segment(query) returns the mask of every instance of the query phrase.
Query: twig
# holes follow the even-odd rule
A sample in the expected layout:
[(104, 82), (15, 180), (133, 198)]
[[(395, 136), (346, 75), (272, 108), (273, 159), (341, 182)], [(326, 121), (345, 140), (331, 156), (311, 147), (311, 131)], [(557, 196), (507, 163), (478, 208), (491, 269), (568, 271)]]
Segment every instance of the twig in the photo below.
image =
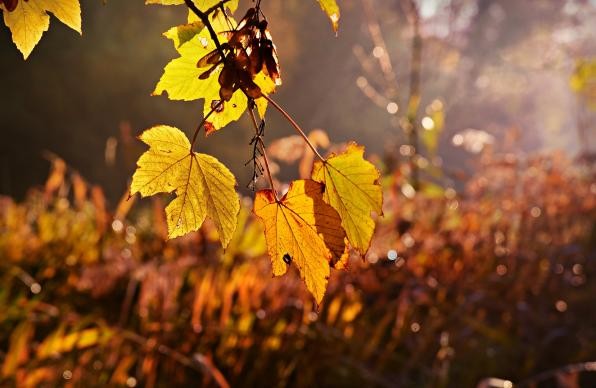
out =
[(254, 109), (254, 103), (251, 101), (247, 110), (252, 122), (255, 129), (256, 135), (255, 139), (260, 143), (262, 151), (261, 153), (263, 157), (264, 162), (267, 175), (270, 183), (271, 189), (273, 191), (276, 201), (278, 201), (277, 191), (275, 189), (273, 180), (269, 165), (268, 157), (267, 157), (264, 143), (261, 135), (260, 137), (259, 129), (253, 109)]
[[(221, 58), (225, 58), (225, 53), (223, 48), (214, 29), (209, 20), (209, 15), (218, 9), (222, 8), (224, 4), (232, 0), (223, 0), (203, 12), (194, 4), (193, 0), (184, 0), (186, 5), (202, 22), (208, 30), (212, 40), (213, 40), (219, 53)], [(201, 128), (212, 113), (219, 108), (223, 101), (220, 100), (216, 106), (212, 108), (210, 112), (206, 115), (198, 126), (193, 135), (190, 150), (191, 154), (199, 132)]]
[(223, 104), (223, 100), (220, 100), (215, 106), (211, 108), (210, 112), (205, 116), (195, 130), (192, 140), (190, 148), (190, 149), (191, 154), (195, 143), (197, 139), (198, 134), (203, 126), (211, 115), (212, 114)]
[(381, 54), (377, 58), (383, 75), (385, 79), (385, 83), (388, 87), (387, 93), (390, 98), (394, 97), (395, 92), (398, 87), (396, 75), (393, 68), (386, 43), (379, 23), (374, 14), (374, 9), (370, 0), (363, 0), (361, 1), (369, 32), (372, 40), (375, 47), (380, 47), (382, 50)]
[(315, 146), (311, 143), (307, 136), (297, 123), (293, 119), (287, 112), (285, 112), (283, 108), (267, 95), (263, 93), (263, 97), (278, 110), (285, 118), (296, 130), (301, 136), (305, 141), (317, 157), (317, 158), (323, 162), (326, 162), (326, 159), (322, 157), (318, 151), (317, 151)]
[(265, 124), (265, 120), (262, 119), (257, 131), (251, 140), (249, 144), (253, 147), (251, 159), (248, 160), (245, 164), (245, 166), (252, 162), (253, 164), (253, 175), (251, 181), (247, 186), (254, 191), (256, 182), (259, 177), (264, 174), (264, 168), (262, 164), (259, 160), (259, 157), (263, 156), (262, 146), (259, 141), (264, 135)]

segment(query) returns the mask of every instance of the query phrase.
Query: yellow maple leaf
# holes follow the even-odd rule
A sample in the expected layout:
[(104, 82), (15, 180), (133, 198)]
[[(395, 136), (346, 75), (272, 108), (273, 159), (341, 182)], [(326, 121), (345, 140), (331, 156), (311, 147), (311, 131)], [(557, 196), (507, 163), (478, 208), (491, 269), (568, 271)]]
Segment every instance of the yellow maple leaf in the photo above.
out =
[(186, 24), (176, 26), (171, 28), (166, 32), (163, 35), (167, 37), (173, 41), (176, 48), (189, 41), (197, 35), (204, 29), (205, 25), (199, 20), (190, 21)]
[(278, 277), (286, 273), (288, 263), (295, 263), (308, 289), (313, 295), (317, 303), (321, 302), (325, 292), (330, 272), (330, 263), (345, 253), (344, 232), (337, 212), (323, 201), (323, 192), (324, 186), (311, 180), (298, 180), (292, 182), (288, 191), (283, 198), (277, 200), (272, 190), (261, 190), (256, 195), (254, 205), (254, 212), (262, 221), (264, 226), (268, 252), (272, 262), (273, 274)]
[[(188, 18), (188, 24), (172, 28), (163, 34), (174, 42), (174, 46), (180, 55), (167, 64), (163, 73), (152, 95), (160, 95), (166, 91), (170, 100), (181, 100), (188, 101), (200, 99), (204, 99), (203, 115), (211, 114), (205, 125), (208, 134), (224, 127), (233, 121), (237, 121), (247, 108), (248, 98), (240, 89), (235, 92), (230, 100), (221, 102), (219, 93), (220, 87), (218, 77), (223, 67), (223, 63), (216, 67), (206, 80), (199, 77), (209, 68), (197, 68), (198, 60), (217, 48), (206, 28), (197, 34), (188, 37), (198, 20), (195, 15), (191, 13)], [(228, 31), (237, 24), (233, 19), (219, 13), (210, 18), (212, 26), (216, 32)], [(256, 75), (254, 80), (264, 94), (272, 94), (275, 90), (275, 83), (261, 72)], [(266, 109), (267, 103), (266, 99), (261, 97), (255, 100), (260, 117), (263, 117)], [(220, 34), (220, 41), (224, 44), (226, 34)], [(216, 107), (215, 111), (211, 112)]]
[(326, 13), (330, 20), (332, 24), (334, 30), (337, 34), (339, 28), (340, 10), (338, 4), (337, 6), (336, 0), (317, 0), (322, 10)]
[(219, 82), (216, 88), (209, 89), (209, 93), (204, 96), (205, 100), (203, 111), (204, 118), (209, 114), (211, 114), (205, 123), (206, 134), (208, 135), (224, 127), (232, 121), (236, 121), (242, 116), (248, 105), (248, 99), (242, 90), (239, 89), (235, 91), (229, 101), (221, 101), (219, 94)]
[[(211, 113), (205, 125), (206, 129), (206, 134), (210, 134), (215, 131), (224, 127), (232, 121), (238, 120), (247, 108), (248, 104), (248, 99), (242, 90), (236, 90), (229, 101), (220, 102), (219, 88), (209, 89), (210, 93), (204, 96), (206, 102), (203, 109), (204, 117)], [(262, 93), (267, 95), (274, 92), (276, 86), (272, 79), (261, 71), (255, 76), (254, 81), (259, 87)], [(264, 118), (268, 102), (264, 97), (254, 99), (259, 117)], [(219, 104), (221, 104), (212, 114), (211, 110)]]
[(207, 215), (213, 220), (217, 228), (222, 245), (226, 247), (231, 239), (236, 227), (240, 204), (238, 195), (235, 190), (236, 182), (232, 173), (214, 157), (192, 151), (190, 142), (184, 133), (176, 128), (162, 125), (151, 128), (141, 134), (140, 139), (150, 147), (138, 160), (131, 186), (131, 196), (138, 192), (143, 196), (149, 196), (159, 193), (169, 193), (175, 191), (176, 197), (166, 208), (169, 238), (174, 238), (199, 229)]
[(184, 4), (184, 0), (146, 0), (145, 4), (150, 5), (156, 4), (157, 5), (180, 5)]
[[(255, 76), (254, 81), (259, 87), (264, 95), (268, 95), (274, 93), (276, 89), (276, 84), (271, 78), (261, 71)], [(266, 110), (268, 103), (267, 99), (262, 97), (255, 99), (255, 104), (260, 117), (263, 118), (265, 117)]]
[(48, 30), (50, 21), (48, 11), (55, 15), (60, 21), (81, 34), (81, 12), (79, 0), (20, 0), (14, 10), (10, 12), (0, 4), (0, 9), (2, 9), (5, 24), (11, 31), (13, 41), (26, 60), (40, 40), (44, 32)]
[[(200, 11), (205, 11), (221, 2), (221, 0), (192, 0), (197, 7)], [(185, 0), (146, 0), (145, 4), (171, 5), (181, 5), (185, 4)], [(229, 9), (232, 13), (237, 9), (239, 0), (232, 0), (225, 3), (225, 7)]]
[[(199, 76), (207, 69), (197, 67), (198, 60), (216, 48), (215, 44), (211, 39), (208, 31), (204, 29), (196, 36), (181, 45), (175, 28), (165, 31), (164, 36), (173, 41), (176, 49), (180, 55), (165, 66), (163, 74), (155, 88), (153, 95), (159, 95), (166, 91), (170, 100), (183, 100), (188, 101), (200, 99), (209, 93), (213, 93), (212, 89), (219, 91), (218, 77), (220, 69), (215, 69), (209, 78), (200, 80)], [(230, 29), (223, 14), (210, 19), (212, 26), (216, 32), (226, 31)], [(189, 15), (189, 24), (197, 21), (196, 16)], [(221, 34), (222, 42), (225, 41), (225, 34)], [(229, 18), (231, 23), (235, 24), (234, 20)]]
[(363, 254), (368, 250), (375, 227), (375, 223), (371, 216), (372, 211), (382, 216), (382, 189), (378, 182), (380, 174), (373, 164), (363, 158), (365, 148), (354, 143), (350, 143), (346, 151), (338, 155), (332, 155), (324, 162), (318, 161), (313, 165), (312, 179), (323, 184), (326, 188), (323, 196), (326, 203), (330, 204), (339, 214), (348, 239), (351, 245)]

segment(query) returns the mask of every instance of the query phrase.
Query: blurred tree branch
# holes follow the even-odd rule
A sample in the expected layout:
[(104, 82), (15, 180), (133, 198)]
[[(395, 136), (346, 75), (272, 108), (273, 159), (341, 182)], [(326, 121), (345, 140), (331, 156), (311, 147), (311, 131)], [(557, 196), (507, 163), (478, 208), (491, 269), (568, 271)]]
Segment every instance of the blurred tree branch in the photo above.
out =
[[(419, 156), (418, 133), (419, 129), (418, 114), (421, 98), (422, 38), (420, 30), (420, 17), (418, 7), (414, 0), (404, 0), (399, 3), (412, 29), (412, 36), (409, 81), (409, 92), (406, 103), (407, 110), (404, 117), (390, 121), (393, 128), (401, 128), (407, 137), (410, 148), (407, 156), (410, 170), (410, 183), (415, 190), (419, 190), (419, 175), (417, 161)], [(388, 114), (396, 114), (402, 104), (397, 102), (399, 89), (398, 78), (391, 60), (384, 35), (378, 20), (375, 16), (372, 0), (361, 0), (368, 30), (374, 47), (373, 55), (377, 60), (384, 82), (383, 90), (379, 91), (364, 77), (360, 77), (357, 83), (363, 93), (375, 104), (387, 110)], [(367, 59), (361, 46), (356, 46), (354, 52), (365, 73), (370, 76), (375, 71)]]

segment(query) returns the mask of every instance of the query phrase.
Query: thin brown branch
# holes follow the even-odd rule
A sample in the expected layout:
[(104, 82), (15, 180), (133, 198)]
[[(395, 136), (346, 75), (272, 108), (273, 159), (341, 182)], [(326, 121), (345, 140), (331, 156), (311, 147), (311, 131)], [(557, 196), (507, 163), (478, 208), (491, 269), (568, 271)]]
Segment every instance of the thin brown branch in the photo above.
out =
[(220, 106), (223, 102), (221, 99), (209, 112), (198, 125), (194, 132), (193, 137), (191, 142), (190, 151), (192, 153), (193, 148), (198, 136), (198, 134), (208, 119)]
[(308, 138), (308, 137), (298, 124), (293, 119), (283, 108), (267, 95), (263, 93), (263, 97), (280, 112), (284, 117), (295, 129), (300, 135), (308, 145), (317, 157), (317, 158), (323, 162), (326, 162), (326, 159), (322, 157), (315, 147)]
[[(222, 58), (225, 58), (225, 53), (216, 33), (209, 19), (209, 15), (224, 6), (224, 4), (232, 0), (223, 0), (211, 7), (205, 11), (201, 11), (194, 3), (193, 0), (184, 0), (187, 7), (198, 17), (208, 30), (212, 40), (214, 41), (216, 47)], [(200, 130), (210, 115), (219, 108), (223, 101), (220, 101), (214, 108), (213, 106), (211, 110), (203, 119), (194, 132), (190, 150), (191, 153)]]
[(373, 6), (370, 0), (362, 0), (362, 4), (367, 26), (374, 46), (381, 49), (380, 55), (376, 55), (382, 73), (385, 79), (387, 98), (391, 99), (395, 97), (398, 88), (396, 75), (392, 65), (387, 46), (378, 20), (375, 16)]
[(274, 194), (276, 201), (278, 201), (277, 191), (276, 191), (270, 169), (269, 162), (266, 151), (265, 145), (259, 132), (259, 127), (254, 113), (253, 108), (254, 103), (251, 101), (247, 110), (251, 119), (255, 130), (256, 141), (260, 142), (263, 159), (265, 166), (265, 168), (271, 188)]

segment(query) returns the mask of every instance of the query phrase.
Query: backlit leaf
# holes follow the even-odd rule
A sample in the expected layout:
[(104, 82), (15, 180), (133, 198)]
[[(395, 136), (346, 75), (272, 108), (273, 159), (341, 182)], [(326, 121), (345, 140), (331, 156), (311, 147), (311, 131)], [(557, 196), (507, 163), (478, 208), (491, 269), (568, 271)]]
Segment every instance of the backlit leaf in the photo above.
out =
[(81, 10), (79, 0), (39, 0), (43, 7), (50, 12), (63, 23), (72, 29), (82, 34), (81, 25)]
[(198, 230), (208, 215), (215, 223), (222, 245), (227, 246), (235, 230), (240, 206), (238, 196), (235, 190), (235, 178), (227, 168), (212, 156), (190, 151), (191, 147), (189, 140), (180, 129), (168, 126), (157, 126), (145, 131), (139, 138), (151, 148), (139, 157), (131, 186), (131, 195), (139, 193), (143, 196), (148, 196), (163, 192), (167, 193), (175, 192), (176, 197), (166, 208), (168, 231), (168, 238), (174, 238)]
[[(187, 101), (199, 99), (205, 99), (203, 111), (206, 116), (220, 100), (219, 92), (220, 86), (218, 79), (222, 66), (218, 66), (206, 80), (198, 77), (208, 69), (196, 67), (198, 60), (216, 48), (215, 44), (210, 38), (209, 32), (205, 29), (185, 43), (180, 43), (180, 38), (177, 31), (171, 29), (163, 35), (173, 40), (180, 57), (173, 60), (165, 67), (163, 75), (157, 85), (153, 94), (158, 95), (167, 92), (170, 100), (183, 100)], [(238, 89), (230, 101), (222, 102), (220, 107), (210, 116), (209, 122), (206, 123), (207, 134), (223, 127), (231, 122), (239, 119), (247, 106), (247, 97)], [(212, 25), (216, 31), (228, 31), (230, 27), (224, 17), (218, 16), (212, 19)], [(233, 20), (229, 17), (230, 23), (236, 24)], [(225, 41), (223, 34), (221, 41)]]
[(15, 9), (11, 12), (7, 11), (4, 6), (0, 6), (3, 12), (4, 22), (11, 31), (13, 41), (26, 60), (40, 40), (44, 32), (48, 30), (50, 21), (48, 12), (52, 13), (62, 22), (81, 34), (81, 13), (79, 0), (30, 0), (28, 1), (19, 1)]
[(176, 48), (189, 41), (201, 32), (205, 28), (204, 24), (200, 21), (196, 21), (174, 27), (173, 27), (163, 35), (173, 40)]
[(337, 33), (339, 27), (340, 11), (338, 4), (337, 6), (336, 0), (317, 0), (322, 10), (326, 13), (330, 20), (332, 24), (334, 31)]
[[(220, 3), (222, 1), (220, 0), (193, 0), (194, 2), (200, 10), (204, 11)], [(225, 3), (225, 7), (231, 11), (232, 12), (236, 11), (238, 7), (239, 0), (232, 0)]]
[[(199, 77), (206, 69), (197, 68), (197, 61), (206, 54), (215, 49), (215, 45), (209, 38), (208, 31), (204, 30), (197, 36), (183, 44), (179, 45), (178, 35), (175, 31), (170, 30), (163, 35), (173, 40), (180, 57), (176, 58), (166, 65), (164, 72), (153, 93), (155, 95), (159, 95), (166, 91), (170, 100), (182, 100), (189, 101), (204, 98), (205, 95), (220, 91), (217, 77), (220, 72), (216, 69), (208, 79), (200, 79)], [(214, 22), (214, 28), (221, 31), (228, 27), (223, 24)]]
[(146, 0), (145, 4), (149, 4), (166, 5), (180, 5), (184, 4), (184, 0)]
[(204, 117), (205, 116), (210, 113), (213, 108), (220, 104), (209, 117), (205, 124), (206, 134), (210, 134), (217, 130), (222, 128), (231, 122), (238, 120), (247, 108), (248, 100), (245, 94), (240, 89), (236, 90), (229, 101), (224, 101), (220, 102), (219, 89), (219, 83), (218, 88), (209, 90), (211, 93), (205, 96), (205, 102), (203, 110)]
[[(205, 11), (214, 6), (220, 3), (221, 0), (193, 0), (194, 3), (201, 11)], [(170, 5), (181, 5), (185, 4), (184, 0), (146, 0), (145, 4)], [(225, 3), (226, 8), (233, 12), (237, 9), (239, 0), (233, 0)]]
[(298, 180), (291, 183), (288, 191), (283, 198), (277, 201), (272, 190), (262, 190), (255, 195), (254, 212), (263, 221), (268, 252), (272, 262), (273, 274), (278, 277), (286, 273), (288, 262), (295, 264), (308, 289), (313, 295), (317, 303), (321, 302), (325, 292), (330, 272), (330, 264), (339, 259), (345, 253), (344, 232), (337, 212), (323, 201), (323, 195), (324, 186), (311, 180)]
[[(205, 124), (207, 135), (239, 119), (247, 108), (248, 100), (245, 94), (240, 90), (235, 91), (230, 101), (224, 101), (220, 103), (220, 85), (218, 80), (223, 64), (217, 66), (207, 79), (199, 79), (200, 75), (210, 68), (197, 68), (197, 60), (216, 49), (215, 45), (206, 29), (191, 37), (181, 35), (187, 34), (193, 27), (188, 27), (186, 32), (181, 32), (187, 27), (179, 26), (166, 31), (163, 35), (172, 40), (180, 56), (166, 65), (164, 72), (153, 93), (155, 96), (166, 92), (171, 100), (182, 100), (189, 101), (199, 99), (204, 99), (203, 114), (207, 115), (217, 106)], [(237, 23), (231, 18), (226, 19), (221, 13), (210, 19), (216, 32), (227, 31)], [(254, 80), (264, 94), (269, 94), (275, 92), (275, 83), (268, 77), (261, 72), (256, 75)], [(267, 104), (267, 100), (261, 97), (255, 100), (260, 117), (264, 116)], [(190, 13), (188, 26), (197, 23), (196, 17)], [(220, 41), (225, 43), (225, 34), (220, 34)], [(187, 42), (182, 41), (188, 38)]]
[[(195, 13), (189, 10), (187, 24), (180, 25), (171, 28), (163, 34), (173, 41), (176, 48), (189, 41), (201, 32), (205, 28), (204, 24)], [(184, 4), (184, 0), (147, 0), (146, 4), (176, 5), (180, 5)], [(195, 3), (199, 9), (205, 11), (220, 1), (203, 1), (197, 0)], [(225, 6), (230, 12), (234, 12), (238, 5), (238, 0), (226, 2)], [(212, 19), (216, 19), (212, 15)]]
[[(233, 95), (230, 101), (221, 102), (222, 106), (214, 111), (209, 118), (205, 125), (207, 135), (215, 131), (224, 127), (231, 122), (239, 119), (246, 109), (248, 104), (248, 99), (242, 90), (238, 89)], [(262, 72), (256, 75), (254, 80), (261, 90), (262, 94), (269, 94), (275, 91), (275, 84), (271, 79)], [(217, 93), (205, 96), (205, 102), (212, 101), (209, 104), (205, 103), (203, 113), (205, 116), (210, 113), (211, 109), (219, 103), (219, 89), (217, 89)], [(264, 119), (268, 101), (263, 97), (254, 100), (258, 112), (260, 117)]]
[[(255, 76), (254, 81), (259, 87), (262, 93), (266, 95), (271, 94), (275, 92), (276, 86), (273, 80), (262, 72), (261, 72)], [(260, 117), (264, 119), (268, 101), (263, 97), (254, 100)]]
[(338, 155), (332, 155), (325, 162), (317, 161), (313, 167), (312, 178), (316, 181), (324, 184), (326, 188), (323, 195), (325, 202), (329, 204), (339, 213), (350, 244), (363, 254), (368, 250), (375, 227), (375, 223), (371, 216), (371, 212), (375, 212), (380, 215), (382, 214), (382, 191), (378, 181), (380, 175), (374, 165), (363, 158), (364, 148), (354, 143), (350, 143), (346, 151)]

